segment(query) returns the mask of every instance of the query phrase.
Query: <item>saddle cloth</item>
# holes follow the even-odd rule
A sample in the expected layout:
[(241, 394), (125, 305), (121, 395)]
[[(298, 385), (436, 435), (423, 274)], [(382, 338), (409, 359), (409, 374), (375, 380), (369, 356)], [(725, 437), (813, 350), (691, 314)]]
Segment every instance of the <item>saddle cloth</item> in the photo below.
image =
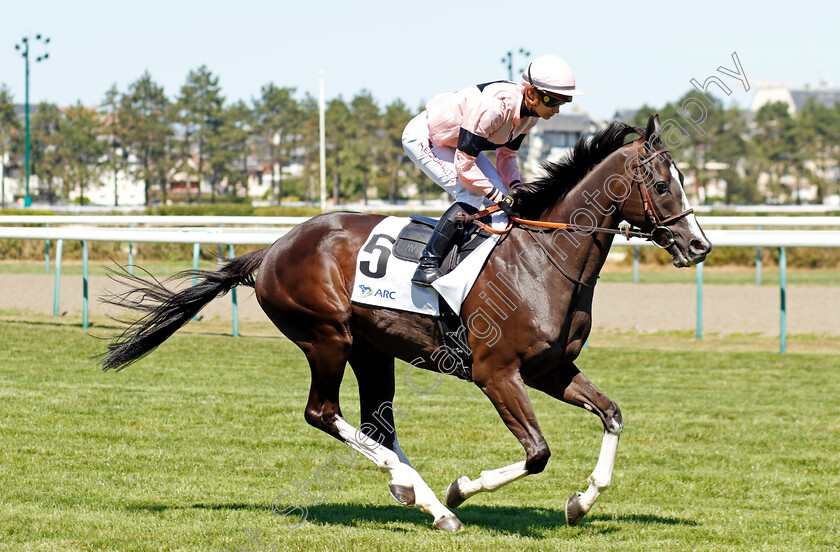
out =
[[(357, 256), (356, 271), (351, 299), (353, 303), (387, 308), (436, 316), (441, 315), (440, 302), (441, 297), (457, 315), (463, 303), (499, 238), (499, 234), (491, 234), (449, 272), (434, 282), (432, 288), (413, 285), (410, 280), (417, 268), (417, 260), (405, 260), (419, 258), (420, 242), (415, 234), (413, 241), (399, 246), (395, 255), (395, 246), (399, 234), (412, 220), (406, 217), (386, 217), (374, 228)], [(492, 214), (491, 225), (494, 229), (503, 229), (507, 226), (508, 218), (500, 212)], [(449, 263), (450, 255), (444, 263)]]

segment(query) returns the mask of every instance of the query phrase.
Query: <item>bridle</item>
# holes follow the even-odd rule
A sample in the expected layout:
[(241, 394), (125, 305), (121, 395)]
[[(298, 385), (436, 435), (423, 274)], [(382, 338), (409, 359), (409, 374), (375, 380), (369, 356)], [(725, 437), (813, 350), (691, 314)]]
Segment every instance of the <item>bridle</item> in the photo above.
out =
[[(641, 198), (645, 215), (654, 228), (646, 238), (660, 248), (667, 249), (675, 243), (673, 232), (667, 227), (694, 212), (692, 207), (681, 212), (665, 218), (659, 213), (649, 191), (650, 184), (644, 183), (644, 174), (643, 167), (655, 158), (664, 153), (670, 153), (664, 148), (660, 148), (641, 158), (637, 164), (633, 165), (634, 176), (633, 180), (637, 185)], [(632, 143), (634, 149), (632, 155), (639, 158), (640, 141), (636, 141)], [(621, 201), (620, 210), (622, 210), (630, 194)]]

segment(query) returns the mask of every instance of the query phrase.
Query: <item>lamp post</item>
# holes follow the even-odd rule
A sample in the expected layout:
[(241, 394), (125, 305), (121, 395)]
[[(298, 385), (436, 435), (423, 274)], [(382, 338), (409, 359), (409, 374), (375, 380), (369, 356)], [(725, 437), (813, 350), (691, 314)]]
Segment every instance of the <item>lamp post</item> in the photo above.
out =
[[(26, 190), (24, 206), (28, 208), (32, 203), (29, 190), (30, 166), (30, 136), (29, 113), (29, 61), (30, 41), (30, 37), (23, 37), (21, 43), (15, 45), (15, 49), (19, 51), (23, 49), (22, 56), (25, 60), (25, 174)], [(50, 43), (50, 38), (42, 38), (42, 34), (37, 34), (34, 41), (42, 41), (46, 50), (46, 45)], [(43, 55), (37, 57), (34, 61), (39, 62), (48, 59), (49, 55), (46, 51)]]
[[(513, 74), (513, 63), (514, 51), (508, 51), (501, 61), (507, 66), (510, 81), (514, 81)], [(531, 53), (523, 48), (520, 48), (517, 53), (523, 56), (526, 60), (530, 57)], [(520, 69), (521, 71), (525, 69)]]

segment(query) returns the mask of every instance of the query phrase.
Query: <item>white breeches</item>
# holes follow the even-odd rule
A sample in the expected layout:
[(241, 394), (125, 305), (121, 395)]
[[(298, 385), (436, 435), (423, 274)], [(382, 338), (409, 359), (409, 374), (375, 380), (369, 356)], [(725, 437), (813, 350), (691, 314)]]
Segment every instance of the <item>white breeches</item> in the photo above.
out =
[[(402, 142), (407, 155), (425, 174), (454, 198), (456, 202), (466, 203), (480, 210), (493, 204), (487, 198), (462, 186), (457, 177), (454, 161), (455, 148), (433, 144), (429, 136), (427, 117), (427, 112), (423, 111), (409, 122), (403, 133)], [(492, 184), (503, 193), (507, 193), (504, 185), (494, 166), (484, 153), (480, 153), (476, 159), (476, 165)]]

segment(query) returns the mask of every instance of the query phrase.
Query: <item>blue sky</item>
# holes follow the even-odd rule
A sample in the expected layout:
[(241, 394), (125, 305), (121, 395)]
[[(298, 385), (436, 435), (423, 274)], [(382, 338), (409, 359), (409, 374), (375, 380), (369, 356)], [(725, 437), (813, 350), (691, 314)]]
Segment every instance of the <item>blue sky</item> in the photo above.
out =
[[(840, 44), (836, 29), (840, 8), (829, 2), (763, 2), (758, 5), (714, 0), (699, 2), (524, 2), (433, 0), (404, 1), (326, 0), (307, 2), (248, 0), (148, 0), (128, 2), (122, 0), (4, 1), (0, 38), (0, 81), (9, 87), (18, 103), (24, 100), (24, 63), (14, 46), (25, 34), (41, 33), (51, 38), (48, 61), (32, 65), (30, 100), (97, 105), (114, 82), (122, 92), (147, 69), (170, 97), (176, 95), (189, 70), (204, 64), (219, 77), (224, 95), (231, 100), (258, 97), (261, 85), (272, 82), (318, 96), (318, 71), (326, 71), (325, 96), (350, 99), (363, 88), (369, 90), (381, 106), (399, 98), (413, 109), (437, 93), (508, 76), (502, 58), (508, 50), (527, 49), (534, 56), (550, 52), (564, 57), (576, 73), (578, 87), (587, 92), (574, 105), (608, 119), (617, 108), (664, 104), (688, 91), (692, 77), (702, 82), (721, 66), (735, 68), (730, 55), (736, 51), (752, 90), (746, 91), (738, 82), (724, 79), (734, 91), (725, 102), (748, 106), (757, 84), (771, 82), (818, 85), (822, 80), (840, 85)], [(521, 57), (515, 57), (515, 68), (522, 67)]]

